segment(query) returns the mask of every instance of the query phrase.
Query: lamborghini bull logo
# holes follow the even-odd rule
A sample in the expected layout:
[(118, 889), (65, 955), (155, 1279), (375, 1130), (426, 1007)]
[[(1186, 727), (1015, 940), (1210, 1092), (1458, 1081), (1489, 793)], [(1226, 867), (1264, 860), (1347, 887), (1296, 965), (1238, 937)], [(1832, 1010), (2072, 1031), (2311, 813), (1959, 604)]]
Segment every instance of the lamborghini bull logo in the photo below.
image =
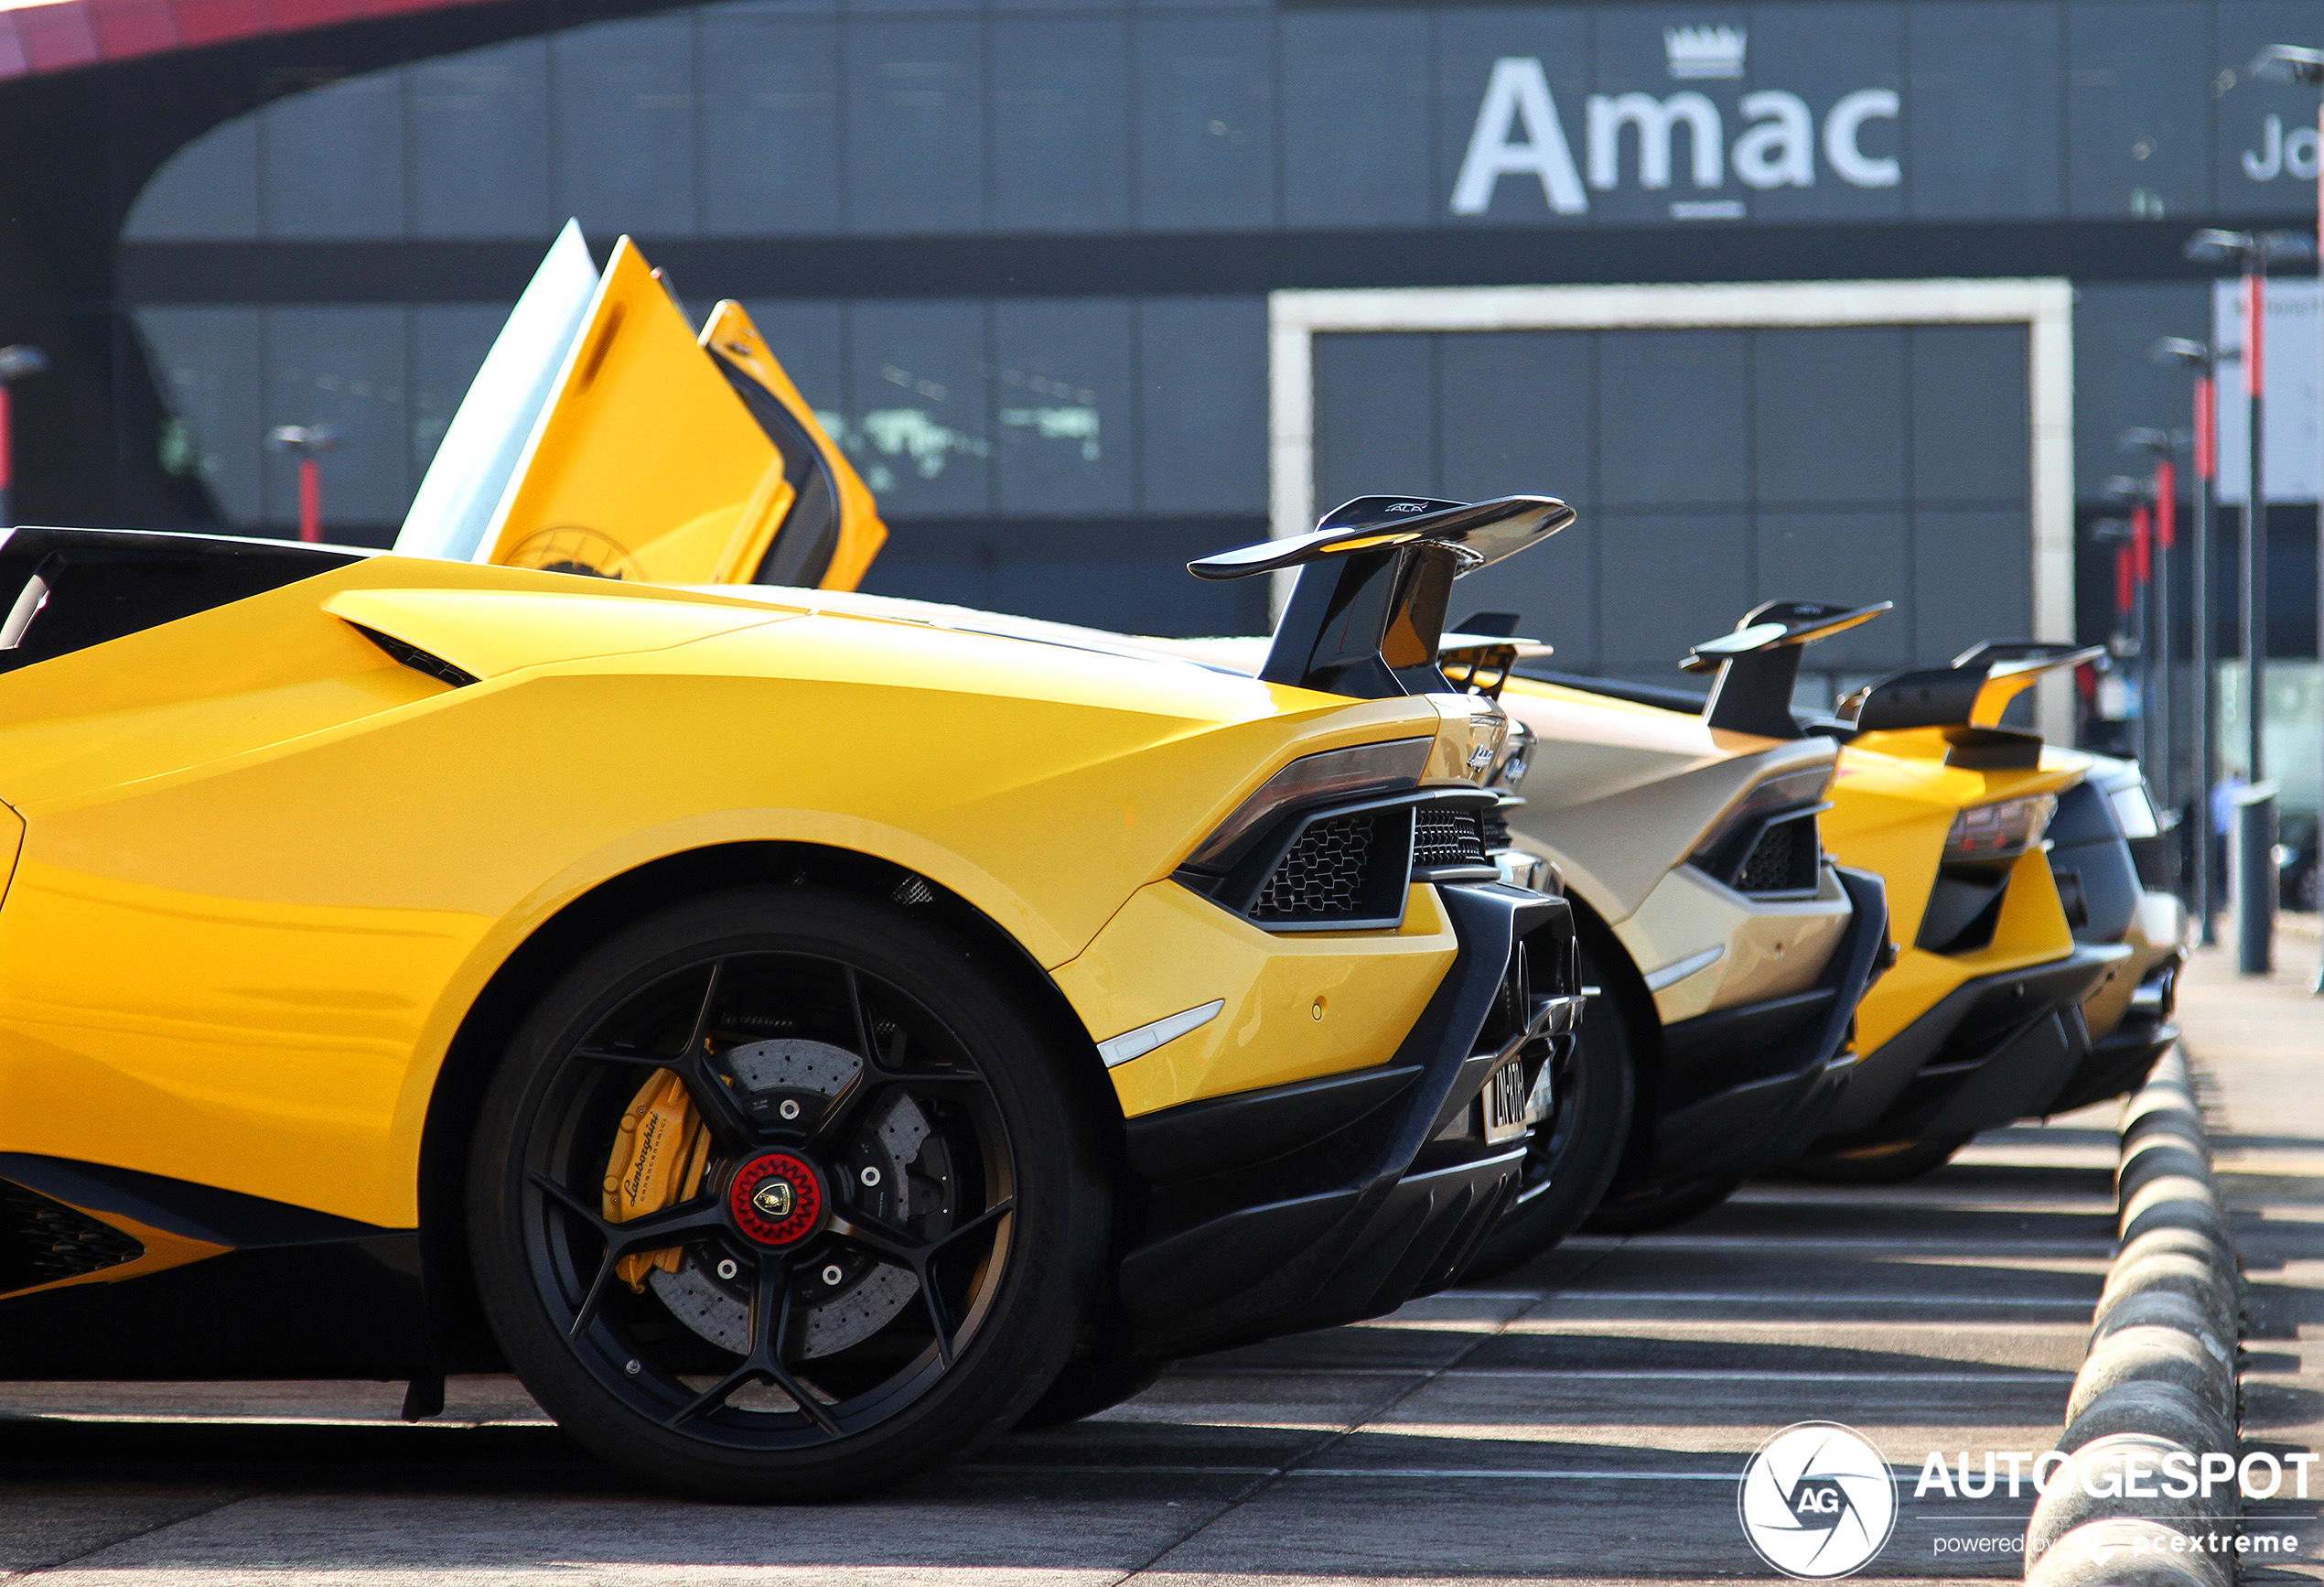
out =
[(758, 1212), (770, 1219), (779, 1221), (789, 1217), (794, 1207), (795, 1194), (792, 1185), (781, 1177), (771, 1177), (757, 1187), (751, 1194), (751, 1204)]

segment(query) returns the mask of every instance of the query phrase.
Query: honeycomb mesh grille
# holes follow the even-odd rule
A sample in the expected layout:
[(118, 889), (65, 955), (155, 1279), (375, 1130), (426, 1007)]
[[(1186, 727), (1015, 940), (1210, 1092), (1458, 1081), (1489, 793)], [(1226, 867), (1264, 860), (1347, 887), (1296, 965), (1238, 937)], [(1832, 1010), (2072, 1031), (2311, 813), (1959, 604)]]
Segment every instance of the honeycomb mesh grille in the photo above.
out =
[(1488, 853), (1512, 847), (1508, 820), (1504, 811), (1498, 806), (1479, 813), (1479, 828), (1482, 846)]
[(1274, 871), (1251, 909), (1258, 920), (1308, 921), (1355, 917), (1361, 908), (1380, 818), (1372, 812), (1321, 819), (1310, 824)]
[(1416, 869), (1463, 866), (1481, 866), (1489, 863), (1479, 815), (1474, 809), (1421, 806), (1416, 813), (1414, 862)]
[(132, 1237), (73, 1208), (16, 1184), (0, 1182), (0, 1214), (18, 1246), (0, 1283), (12, 1290), (83, 1276), (132, 1261), (144, 1255), (144, 1247)]
[(1734, 885), (1738, 891), (1752, 893), (1794, 891), (1813, 885), (1816, 847), (1813, 816), (1804, 816), (1770, 825), (1757, 841), (1738, 869)]

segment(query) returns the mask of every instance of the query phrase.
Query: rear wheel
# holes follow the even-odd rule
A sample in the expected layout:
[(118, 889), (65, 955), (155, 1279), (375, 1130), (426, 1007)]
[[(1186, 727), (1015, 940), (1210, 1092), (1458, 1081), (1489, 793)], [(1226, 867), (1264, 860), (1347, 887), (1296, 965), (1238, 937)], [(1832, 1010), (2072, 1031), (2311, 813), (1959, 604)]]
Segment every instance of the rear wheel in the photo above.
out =
[[(1494, 1277), (1547, 1251), (1579, 1227), (1610, 1183), (1629, 1137), (1634, 1096), (1633, 1044), (1616, 999), (1596, 996), (1565, 1054), (1553, 1060), (1551, 1116), (1534, 1126), (1518, 1197), (1480, 1247), (1464, 1275), (1470, 1279)], [(1605, 986), (1602, 969), (1585, 945), (1579, 961), (1583, 985)]]
[(1603, 1200), (1581, 1226), (1591, 1234), (1628, 1236), (1652, 1233), (1676, 1226), (1715, 1208), (1730, 1197), (1741, 1183), (1739, 1177), (1687, 1181), (1673, 1186)]
[(1904, 1182), (1935, 1171), (1945, 1164), (1971, 1138), (1966, 1135), (1883, 1143), (1877, 1146), (1803, 1157), (1788, 1165), (1785, 1171), (1791, 1177), (1834, 1184), (1888, 1184)]
[(1107, 1363), (1071, 1362), (1017, 1425), (1026, 1430), (1067, 1424), (1102, 1412), (1137, 1396), (1159, 1379), (1168, 1364), (1140, 1356)]
[(501, 1061), (479, 1120), (468, 1187), (470, 1236), (480, 1296), (497, 1338), (529, 1390), (576, 1441), (638, 1476), (711, 1497), (758, 1502), (830, 1499), (892, 1481), (1017, 1420), (1063, 1365), (1096, 1284), (1110, 1217), (1108, 1193), (1061, 1054), (976, 960), (919, 912), (806, 887), (741, 891), (679, 906), (634, 927), (579, 963), (535, 1008)]

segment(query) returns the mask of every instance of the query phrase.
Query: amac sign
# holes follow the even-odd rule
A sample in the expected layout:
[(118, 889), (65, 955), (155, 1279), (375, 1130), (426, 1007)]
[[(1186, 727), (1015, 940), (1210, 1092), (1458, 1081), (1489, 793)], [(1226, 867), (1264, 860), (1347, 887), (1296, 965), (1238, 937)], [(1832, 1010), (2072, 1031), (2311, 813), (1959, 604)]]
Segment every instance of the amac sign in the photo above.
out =
[[(1821, 171), (1857, 188), (1894, 188), (1903, 177), (1899, 159), (1866, 152), (1863, 135), (1868, 124), (1899, 117), (1901, 101), (1895, 90), (1868, 88), (1844, 94), (1818, 118), (1802, 96), (1777, 89), (1743, 94), (1737, 106), (1743, 123), (1730, 147), (1719, 105), (1703, 92), (1687, 88), (1661, 98), (1642, 92), (1587, 95), (1582, 126), (1585, 164), (1576, 165), (1567, 128), (1538, 57), (1504, 57), (1495, 61), (1450, 200), (1454, 214), (1483, 215), (1503, 177), (1536, 178), (1550, 210), (1565, 216), (1588, 213), (1588, 190), (1611, 191), (1621, 185), (1624, 146), (1634, 146), (1638, 187), (1650, 191), (1672, 188), (1678, 137), (1684, 135), (1688, 183), (1698, 194), (1717, 194), (1730, 176), (1753, 189), (1815, 186)], [(1740, 27), (1665, 28), (1664, 40), (1670, 73), (1674, 80), (1741, 78), (1747, 37)], [(1673, 201), (1673, 213), (1682, 218), (1740, 218), (1739, 200)]]

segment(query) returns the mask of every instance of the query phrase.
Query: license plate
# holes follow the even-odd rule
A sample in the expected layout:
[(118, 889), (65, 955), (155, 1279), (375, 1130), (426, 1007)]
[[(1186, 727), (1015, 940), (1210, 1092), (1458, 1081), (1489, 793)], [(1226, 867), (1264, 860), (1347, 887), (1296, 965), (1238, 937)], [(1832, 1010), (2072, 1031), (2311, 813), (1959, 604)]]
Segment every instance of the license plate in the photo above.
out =
[(1513, 1056), (1495, 1068), (1487, 1078), (1481, 1096), (1484, 1122), (1484, 1139), (1490, 1143), (1509, 1139), (1522, 1134), (1528, 1127), (1525, 1116), (1528, 1092), (1522, 1061)]

